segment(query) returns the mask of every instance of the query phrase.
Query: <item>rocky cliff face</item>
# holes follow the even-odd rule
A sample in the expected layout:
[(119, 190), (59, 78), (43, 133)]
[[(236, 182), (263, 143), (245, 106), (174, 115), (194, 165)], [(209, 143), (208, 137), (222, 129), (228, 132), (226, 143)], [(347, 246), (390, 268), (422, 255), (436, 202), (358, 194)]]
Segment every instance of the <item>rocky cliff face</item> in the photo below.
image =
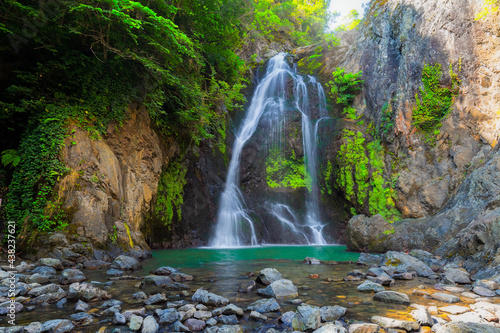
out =
[[(351, 72), (363, 71), (364, 86), (362, 93), (355, 99), (354, 106), (365, 121), (365, 127), (358, 128), (369, 141), (373, 137), (368, 128), (371, 123), (377, 129), (388, 124), (391, 130), (380, 136), (386, 149), (385, 160), (385, 179), (393, 182), (396, 195), (395, 205), (404, 217), (424, 217), (434, 214), (445, 205), (462, 181), (464, 174), (469, 173), (484, 161), (487, 154), (497, 143), (500, 126), (499, 62), (500, 52), (498, 21), (498, 14), (488, 16), (483, 20), (475, 21), (474, 16), (481, 8), (482, 1), (441, 1), (431, 0), (410, 1), (391, 0), (373, 2), (367, 20), (361, 23), (357, 31), (344, 32), (341, 36), (340, 45), (322, 53), (320, 73), (324, 83), (332, 79), (331, 73), (337, 67), (342, 67)], [(460, 92), (455, 98), (452, 110), (444, 120), (438, 135), (430, 140), (415, 128), (412, 116), (415, 105), (415, 96), (422, 85), (422, 71), (425, 64), (440, 64), (444, 72), (440, 83), (444, 87), (451, 87), (450, 65), (461, 81)], [(304, 58), (314, 53), (314, 47), (297, 50), (297, 58)], [(331, 156), (335, 156), (336, 152), (333, 146)]]

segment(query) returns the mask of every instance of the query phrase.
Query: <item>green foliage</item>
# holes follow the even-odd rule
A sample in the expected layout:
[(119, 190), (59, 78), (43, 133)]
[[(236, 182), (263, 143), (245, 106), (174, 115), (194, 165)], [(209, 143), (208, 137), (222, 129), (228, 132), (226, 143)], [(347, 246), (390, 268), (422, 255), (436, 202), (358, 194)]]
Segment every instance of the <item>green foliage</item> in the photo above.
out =
[(153, 205), (153, 209), (156, 219), (160, 220), (165, 227), (170, 231), (174, 217), (174, 212), (177, 221), (180, 221), (181, 217), (184, 190), (184, 186), (186, 183), (185, 177), (187, 170), (187, 166), (181, 162), (175, 161), (169, 164), (166, 169), (162, 172), (158, 186), (156, 200)]
[(309, 191), (311, 188), (311, 179), (309, 174), (307, 173), (303, 158), (297, 158), (292, 150), (292, 156), (287, 158), (279, 148), (271, 148), (268, 152), (266, 160), (266, 177), (267, 183), (270, 188), (289, 188), (296, 189), (302, 187), (307, 187)]
[(299, 60), (297, 64), (301, 71), (308, 73), (312, 75), (318, 70), (322, 63), (321, 63), (320, 59), (322, 56), (321, 52), (322, 54), (323, 49), (321, 46), (317, 46), (314, 50), (314, 54), (308, 57), (305, 57)]
[(1, 155), (2, 155), (1, 160), (3, 165), (6, 166), (11, 165), (15, 168), (19, 163), (21, 159), (16, 149), (9, 149), (7, 150), (3, 151)]
[(422, 76), (423, 88), (419, 89), (420, 94), (415, 95), (416, 101), (416, 105), (413, 109), (413, 124), (421, 131), (425, 134), (432, 136), (439, 133), (442, 121), (449, 113), (455, 96), (458, 94), (460, 82), (456, 74), (453, 73), (450, 63), (450, 67), (451, 87), (445, 87), (441, 86), (440, 81), (442, 76), (441, 65), (437, 63), (433, 66), (426, 63), (423, 69)]
[(498, 12), (499, 8), (498, 4), (498, 0), (483, 0), (482, 10), (475, 15), (475, 21), (480, 20), (486, 18), (487, 16), (495, 13)]
[(325, 190), (330, 196), (333, 192), (333, 188), (330, 184), (330, 180), (332, 179), (333, 168), (333, 164), (330, 162), (332, 161), (327, 161), (327, 163), (326, 168), (322, 169), (322, 172), (324, 181), (324, 185), (325, 189), (321, 188), (321, 192), (324, 194)]
[(356, 94), (362, 89), (362, 85), (364, 81), (360, 79), (362, 75), (361, 71), (357, 73), (345, 73), (345, 69), (339, 67), (332, 73), (333, 77), (333, 81), (329, 81), (327, 85), (330, 90), (329, 91), (330, 96), (335, 99), (336, 103), (342, 105), (349, 108), (353, 101)]
[(376, 136), (380, 138), (387, 137), (392, 131), (394, 127), (394, 122), (393, 118), (394, 112), (392, 106), (389, 102), (387, 102), (382, 106), (381, 113), (382, 113), (380, 126), (378, 127), (376, 132)]
[(345, 23), (340, 25), (334, 29), (337, 32), (351, 30), (356, 29), (357, 27), (361, 21), (358, 11), (354, 9), (349, 12), (345, 19)]

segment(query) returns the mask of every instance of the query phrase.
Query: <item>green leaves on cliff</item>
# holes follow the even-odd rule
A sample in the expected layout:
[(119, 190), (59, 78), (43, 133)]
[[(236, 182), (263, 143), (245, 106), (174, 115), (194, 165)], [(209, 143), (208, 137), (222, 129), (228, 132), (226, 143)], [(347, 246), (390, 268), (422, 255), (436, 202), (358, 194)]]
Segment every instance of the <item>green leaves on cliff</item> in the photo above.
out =
[(293, 150), (291, 156), (287, 157), (282, 150), (276, 147), (269, 150), (266, 160), (266, 177), (267, 183), (270, 188), (289, 188), (296, 189), (302, 187), (307, 187), (310, 191), (311, 187), (311, 178), (305, 167), (303, 158), (297, 158)]
[(453, 72), (451, 64), (449, 72), (451, 80), (451, 86), (442, 86), (440, 83), (442, 76), (441, 64), (437, 63), (433, 66), (425, 63), (422, 73), (422, 78), (423, 88), (419, 88), (419, 94), (415, 94), (416, 105), (413, 109), (413, 124), (424, 133), (428, 135), (433, 135), (438, 134), (440, 129), (442, 120), (447, 116), (450, 111), (455, 96), (458, 94), (460, 82), (457, 75)]
[(361, 71), (357, 73), (346, 73), (344, 68), (339, 67), (332, 73), (333, 77), (333, 81), (329, 81), (327, 85), (329, 89), (328, 93), (334, 99), (337, 104), (344, 106), (343, 114), (349, 119), (357, 120), (356, 114), (356, 110), (351, 107), (351, 105), (357, 93), (361, 91), (364, 80), (361, 79), (362, 73)]

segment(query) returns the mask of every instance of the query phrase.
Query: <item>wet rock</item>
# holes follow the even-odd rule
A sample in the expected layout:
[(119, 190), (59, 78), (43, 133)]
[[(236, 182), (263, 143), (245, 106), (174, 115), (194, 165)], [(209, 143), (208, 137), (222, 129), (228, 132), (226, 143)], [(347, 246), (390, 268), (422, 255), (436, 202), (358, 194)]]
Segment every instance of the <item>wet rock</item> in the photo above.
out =
[(492, 291), (487, 288), (477, 286), (472, 289), (472, 291), (475, 293), (483, 297), (492, 297), (496, 296), (496, 293)]
[(453, 286), (449, 286), (445, 285), (444, 287), (443, 285), (443, 290), (453, 293), (461, 293), (465, 291), (465, 289), (463, 288)]
[(263, 320), (263, 321), (267, 320), (267, 317), (256, 311), (251, 311), (250, 315), (248, 316), (252, 319), (257, 320)]
[(207, 290), (199, 289), (198, 289), (192, 297), (192, 301), (194, 301), (202, 303), (208, 306), (223, 306), (228, 304), (229, 300), (221, 296), (211, 293), (210, 294)]
[(349, 325), (348, 329), (348, 333), (376, 333), (380, 332), (380, 326), (376, 324), (360, 323), (358, 324), (353, 324)]
[(472, 311), (473, 312), (468, 312), (458, 315), (448, 315), (448, 318), (452, 321), (460, 322), (477, 323), (481, 324), (483, 323), (487, 323), (487, 321), (481, 317), (479, 313)]
[(241, 284), (239, 290), (238, 288), (238, 292), (243, 293), (248, 293), (256, 289), (257, 287), (256, 282), (252, 280), (248, 281), (246, 281)]
[(81, 282), (85, 280), (86, 276), (80, 270), (76, 269), (65, 269), (61, 274), (59, 278), (59, 283), (65, 285), (77, 282)]
[(170, 276), (170, 277), (173, 281), (180, 282), (191, 281), (193, 280), (193, 276), (182, 273), (172, 273)]
[(70, 320), (64, 319), (63, 320), (59, 319), (54, 319), (56, 320), (50, 320), (42, 324), (41, 332), (60, 333), (72, 332), (74, 328), (74, 326)]
[(121, 311), (121, 307), (120, 305), (117, 305), (109, 307), (102, 311), (102, 315), (114, 315), (116, 313)]
[(145, 300), (144, 303), (146, 305), (150, 305), (154, 304), (163, 303), (167, 301), (166, 295), (158, 293), (154, 295)]
[(391, 277), (396, 280), (412, 280), (413, 278), (413, 274), (409, 273), (402, 273), (398, 274), (393, 274)]
[(234, 314), (237, 315), (242, 316), (244, 311), (240, 308), (236, 306), (233, 304), (229, 304), (223, 308), (222, 313), (222, 314), (226, 315), (230, 315)]
[(141, 300), (146, 299), (147, 297), (147, 295), (142, 291), (138, 291), (140, 292), (137, 292), (131, 295), (132, 299)]
[(109, 293), (94, 286), (92, 284), (83, 282), (83, 283), (78, 282), (70, 285), (67, 297), (69, 300), (73, 300), (80, 299), (88, 302), (89, 301), (106, 299), (110, 299), (112, 297)]
[(474, 286), (478, 286), (489, 289), (490, 290), (495, 291), (498, 289), (500, 289), (500, 285), (497, 282), (489, 280), (479, 280), (475, 282)]
[(142, 325), (144, 319), (143, 318), (143, 317), (135, 315), (132, 315), (130, 318), (129, 329), (132, 331), (139, 331)]
[(432, 331), (435, 333), (466, 333), (464, 332), (471, 333), (498, 333), (499, 329), (489, 325), (479, 324), (467, 322), (449, 322), (447, 323), (437, 324), (432, 327)]
[(432, 326), (434, 325), (434, 321), (429, 311), (425, 308), (418, 308), (420, 309), (413, 310), (410, 314), (413, 319), (421, 326)]
[(382, 274), (386, 272), (381, 268), (379, 267), (371, 267), (367, 272), (367, 276), (376, 277), (380, 276)]
[(179, 300), (179, 301), (172, 302), (168, 302), (167, 304), (167, 308), (177, 308), (183, 306), (187, 304), (187, 301), (183, 300)]
[(37, 261), (36, 266), (46, 266), (51, 267), (57, 270), (63, 270), (64, 268), (60, 260), (59, 259), (49, 258), (42, 258)]
[(427, 277), (435, 275), (434, 271), (428, 266), (423, 262), (418, 259), (403, 252), (389, 251), (384, 255), (384, 261), (387, 266), (393, 267), (396, 271), (403, 272), (416, 272), (418, 276)]
[(461, 314), (472, 310), (467, 307), (460, 306), (454, 305), (451, 306), (441, 307), (440, 306), (439, 311), (449, 313), (453, 315)]
[(367, 275), (363, 272), (359, 270), (355, 270), (348, 272), (348, 274), (346, 275), (351, 276), (358, 277), (364, 279), (366, 276)]
[(170, 331), (175, 332), (188, 332), (190, 331), (189, 328), (182, 324), (180, 321), (177, 321), (171, 325), (170, 326)]
[(373, 298), (374, 300), (382, 302), (400, 304), (409, 305), (410, 303), (409, 297), (406, 294), (398, 292), (390, 291), (382, 291), (376, 293)]
[(184, 323), (185, 326), (188, 327), (190, 331), (200, 331), (204, 329), (206, 325), (204, 321), (202, 320), (201, 320), (190, 318), (191, 319), (187, 319)]
[(35, 298), (30, 301), (31, 305), (32, 304), (54, 303), (60, 300), (65, 297), (66, 297), (67, 293), (63, 289), (57, 285), (53, 284), (49, 284), (49, 285), (38, 287), (31, 290), (28, 294)]
[(304, 264), (317, 265), (321, 264), (321, 261), (313, 257), (306, 257), (303, 262)]
[(126, 323), (126, 319), (124, 315), (118, 312), (115, 312), (112, 322), (115, 324), (124, 324)]
[(207, 320), (206, 321), (206, 325), (211, 326), (217, 325), (217, 320), (215, 318), (211, 318)]
[[(179, 282), (173, 282), (169, 285), (162, 286), (166, 289), (169, 290), (189, 290), (190, 288), (190, 287), (186, 285)], [(181, 293), (182, 295), (182, 292)]]
[(359, 277), (350, 276), (346, 276), (343, 280), (349, 282), (353, 282), (360, 281), (363, 279)]
[(378, 214), (371, 217), (367, 217), (364, 215), (356, 215), (349, 220), (345, 234), (346, 238), (347, 249), (351, 251), (383, 252), (386, 249), (384, 244), (379, 239), (379, 235), (383, 235), (384, 231), (391, 230), (391, 225), (380, 215)]
[(312, 332), (315, 333), (347, 333), (347, 331), (343, 326), (337, 325), (331, 323), (327, 323), (318, 329)]
[(173, 282), (171, 278), (167, 276), (147, 275), (144, 279), (144, 284), (148, 286), (155, 286), (166, 287), (172, 284)]
[(36, 283), (41, 284), (45, 284), (49, 282), (49, 277), (42, 275), (38, 273), (36, 273), (32, 275), (27, 277), (25, 281), (28, 284)]
[(40, 322), (33, 322), (26, 326), (24, 327), (24, 331), (26, 331), (22, 333), (37, 333), (41, 332), (42, 327), (42, 323)]
[(111, 263), (101, 260), (90, 260), (83, 262), (83, 264), (84, 268), (89, 269), (95, 270), (98, 269), (103, 269), (107, 268), (111, 266)]
[(74, 312), (85, 312), (89, 310), (90, 309), (90, 305), (80, 300), (79, 299), (75, 306), (74, 310), (76, 311)]
[(460, 302), (460, 298), (453, 295), (451, 295), (443, 293), (435, 293), (431, 295), (432, 298), (436, 300), (448, 303), (455, 303)]
[(125, 317), (127, 321), (131, 318), (132, 315), (142, 316), (141, 317), (145, 316), (146, 310), (145, 308), (140, 308), (136, 309), (133, 309), (127, 310), (122, 313)]
[(468, 272), (463, 269), (459, 268), (454, 268), (446, 266), (444, 268), (444, 274), (443, 272), (444, 277), (453, 283), (467, 284), (471, 283), (470, 276)]
[(68, 299), (64, 298), (60, 300), (56, 303), (56, 307), (59, 309), (61, 309), (66, 306), (67, 302), (67, 300)]
[(175, 309), (167, 309), (158, 313), (160, 326), (161, 325), (174, 323), (180, 319), (180, 317), (179, 312)]
[(315, 330), (320, 327), (321, 320), (321, 316), (319, 308), (308, 305), (302, 305), (298, 307), (295, 313), (292, 321), (292, 325), (293, 329), (303, 331), (311, 329), (311, 330)]
[(334, 306), (325, 306), (320, 308), (320, 312), (321, 320), (324, 322), (336, 321), (337, 320), (341, 317), (345, 315), (347, 308), (336, 305)]
[(212, 313), (209, 311), (201, 311), (199, 310), (195, 312), (193, 316), (194, 318), (202, 320), (207, 320), (212, 317)]
[(203, 304), (198, 304), (195, 306), (196, 310), (204, 311), (208, 311), (208, 307), (207, 307)]
[(34, 288), (30, 291), (28, 293), (29, 296), (36, 297), (45, 294), (57, 292), (62, 290), (61, 287), (56, 284), (52, 283), (52, 284), (47, 285)]
[(39, 266), (32, 270), (32, 273), (37, 273), (43, 276), (45, 276), (49, 278), (49, 279), (55, 277), (57, 273), (56, 269), (52, 267), (46, 266)]
[(242, 333), (244, 332), (240, 325), (224, 325), (223, 326), (217, 327), (216, 326), (208, 328), (205, 331), (205, 333)]
[(380, 284), (372, 282), (367, 280), (367, 281), (364, 282), (357, 287), (357, 290), (363, 292), (376, 292), (385, 291), (385, 288)]
[(291, 311), (288, 311), (281, 315), (280, 319), (286, 326), (291, 327), (292, 327), (292, 323), (295, 312)]
[(269, 299), (262, 299), (252, 303), (246, 308), (246, 310), (255, 311), (262, 313), (277, 311), (281, 310), (281, 308), (275, 298), (271, 298)]
[(112, 264), (111, 263), (111, 268), (120, 269), (118, 270), (127, 271), (133, 271), (141, 269), (142, 267), (141, 265), (137, 259), (133, 257), (123, 255), (119, 255), (121, 256), (116, 257)]
[(106, 273), (107, 275), (115, 277), (119, 277), (124, 275), (125, 273), (122, 271), (117, 269), (111, 268), (113, 269), (109, 269)]
[(154, 333), (158, 332), (160, 327), (158, 323), (156, 321), (154, 317), (150, 315), (145, 318), (143, 322), (141, 333)]
[(220, 315), (218, 318), (218, 322), (224, 324), (238, 324), (239, 322), (237, 317), (235, 316), (237, 315)]
[(20, 302), (15, 302), (13, 307), (10, 306), (12, 306), (10, 301), (7, 301), (0, 304), (0, 315), (5, 315), (9, 313), (13, 313), (11, 311), (11, 309), (14, 309), (14, 313), (18, 313), (22, 311), (24, 307)]
[(480, 296), (473, 293), (468, 292), (464, 292), (462, 293), (461, 294), (461, 295), (468, 298), (475, 299), (480, 298)]
[(361, 253), (359, 258), (357, 262), (358, 264), (372, 266), (379, 266), (381, 263), (383, 259), (383, 257), (382, 255), (378, 255), (365, 253)]
[(168, 266), (162, 266), (155, 270), (153, 274), (156, 275), (169, 275), (173, 273), (177, 273), (180, 272), (176, 269)]
[(296, 287), (292, 281), (286, 279), (282, 279), (273, 282), (268, 286), (264, 289), (258, 289), (258, 294), (263, 295), (268, 297), (283, 298), (293, 298), (298, 296), (298, 292)]
[(398, 320), (390, 318), (378, 316), (373, 316), (371, 319), (372, 322), (381, 326), (382, 328), (387, 329), (393, 328), (398, 329), (402, 329), (408, 331), (416, 330), (420, 329), (418, 323), (414, 321), (410, 321)]
[(280, 272), (273, 268), (265, 268), (259, 272), (258, 279), (258, 281), (264, 284), (265, 285), (270, 285), (271, 283), (279, 280), (283, 278)]
[(394, 284), (396, 282), (385, 272), (380, 275), (374, 278), (372, 277), (368, 277), (369, 279), (378, 284), (385, 286), (390, 286)]
[(69, 319), (75, 324), (79, 326), (88, 325), (92, 324), (93, 320), (93, 319), (92, 315), (89, 314), (84, 312), (80, 312), (80, 313), (73, 314), (69, 316)]

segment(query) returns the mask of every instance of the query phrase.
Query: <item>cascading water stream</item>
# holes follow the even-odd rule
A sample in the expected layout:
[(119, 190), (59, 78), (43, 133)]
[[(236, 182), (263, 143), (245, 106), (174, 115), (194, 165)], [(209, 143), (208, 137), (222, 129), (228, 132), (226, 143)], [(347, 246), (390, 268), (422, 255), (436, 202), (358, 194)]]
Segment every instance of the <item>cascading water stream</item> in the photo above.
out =
[[(306, 199), (306, 216), (301, 226), (289, 207), (280, 203), (274, 205), (270, 212), (279, 222), (290, 227), (291, 231), (303, 238), (306, 244), (327, 244), (322, 234), (322, 230), (325, 225), (321, 223), (318, 197), (316, 155), (317, 128), (320, 118), (314, 126), (311, 122), (312, 114), (310, 113), (308, 89), (303, 77), (292, 71), (286, 60), (286, 54), (281, 53), (269, 60), (265, 76), (257, 86), (240, 129), (237, 133), (233, 147), (224, 192), (222, 193), (214, 235), (209, 246), (220, 248), (231, 247), (239, 247), (245, 245), (259, 245), (253, 222), (246, 209), (243, 196), (239, 188), (239, 173), (242, 151), (246, 143), (255, 132), (263, 113), (269, 114), (281, 120), (285, 112), (287, 93), (287, 83), (293, 80), (295, 107), (302, 115), (302, 138), (304, 153), (305, 176), (309, 181)], [(326, 117), (326, 102), (321, 84), (310, 76), (308, 84), (314, 86), (317, 92), (319, 100), (318, 110), (320, 117)], [(283, 121), (277, 123), (270, 134), (273, 137), (281, 137)], [(309, 228), (310, 239), (306, 235), (305, 230), (298, 230)], [(289, 220), (286, 216), (291, 216), (294, 221)]]

